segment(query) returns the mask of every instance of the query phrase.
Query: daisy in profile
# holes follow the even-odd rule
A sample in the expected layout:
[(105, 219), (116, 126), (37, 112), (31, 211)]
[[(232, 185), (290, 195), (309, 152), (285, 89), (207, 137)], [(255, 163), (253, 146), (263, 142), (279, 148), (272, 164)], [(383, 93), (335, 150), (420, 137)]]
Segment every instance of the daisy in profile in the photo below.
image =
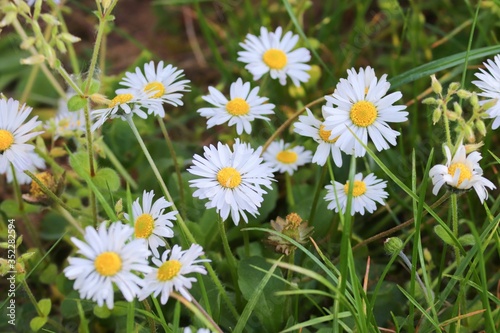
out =
[(152, 61), (144, 65), (144, 74), (138, 66), (134, 73), (126, 72), (125, 76), (119, 84), (127, 88), (117, 89), (116, 94), (125, 94), (129, 93), (133, 95), (139, 95), (144, 92), (146, 96), (144, 103), (148, 104), (148, 113), (152, 113), (161, 117), (166, 116), (162, 104), (165, 103), (175, 106), (183, 105), (182, 98), (184, 92), (190, 91), (188, 85), (189, 80), (178, 80), (184, 76), (183, 71), (171, 65), (165, 66), (162, 60), (155, 67), (155, 63)]
[[(38, 169), (45, 169), (46, 167), (45, 162), (38, 154), (33, 151), (28, 151), (28, 158), (30, 163), (25, 170), (21, 170), (14, 168), (16, 179), (19, 184), (29, 184), (32, 182), (32, 178), (27, 175), (24, 171), (27, 170), (35, 174), (38, 173)], [(14, 179), (13, 169), (9, 166), (6, 173), (7, 183), (12, 183)]]
[(137, 298), (142, 301), (151, 295), (156, 298), (161, 292), (161, 303), (166, 304), (172, 291), (178, 291), (186, 300), (191, 301), (192, 297), (188, 290), (192, 287), (192, 283), (197, 281), (195, 277), (187, 277), (186, 274), (194, 273), (207, 274), (206, 269), (198, 263), (211, 261), (208, 259), (197, 259), (204, 254), (203, 249), (199, 244), (192, 244), (188, 250), (182, 251), (181, 246), (175, 245), (171, 250), (167, 250), (162, 254), (161, 259), (153, 257), (152, 260), (157, 267), (152, 269), (152, 271), (145, 276), (144, 285)]
[(375, 76), (375, 72), (370, 66), (365, 69), (361, 68), (358, 73), (354, 69), (348, 70), (348, 79), (340, 79), (332, 96), (325, 96), (328, 105), (322, 107), (325, 116), (324, 129), (331, 132), (330, 139), (337, 138), (336, 144), (343, 152), (360, 157), (366, 154), (365, 149), (353, 134), (367, 146), (369, 137), (378, 151), (390, 148), (389, 144), (396, 145), (396, 138), (400, 133), (390, 128), (388, 123), (399, 123), (407, 120), (408, 112), (405, 111), (406, 105), (392, 105), (403, 96), (400, 92), (395, 92), (385, 96), (390, 87), (385, 74), (379, 79)]
[[(166, 242), (164, 241), (163, 237), (171, 238), (175, 235), (172, 229), (173, 225), (172, 221), (175, 220), (176, 211), (165, 213), (165, 209), (173, 205), (162, 196), (153, 203), (154, 191), (146, 192), (144, 190), (142, 198), (142, 206), (140, 203), (140, 197), (132, 204), (132, 218), (134, 225), (134, 232), (135, 238), (141, 238), (146, 239), (149, 246), (154, 256), (158, 257), (160, 256), (157, 248), (160, 246), (166, 246)], [(124, 215), (125, 219), (129, 220), (129, 216), (126, 212)]]
[(146, 119), (147, 115), (141, 108), (143, 104), (145, 97), (144, 92), (139, 95), (134, 95), (130, 93), (123, 93), (116, 96), (110, 101), (107, 108), (95, 110), (91, 112), (91, 117), (93, 122), (95, 122), (92, 127), (92, 130), (95, 130), (103, 125), (105, 121), (109, 119), (120, 118), (125, 119), (124, 116), (130, 116), (133, 114), (135, 114), (141, 118)]
[(32, 108), (24, 104), (20, 106), (19, 102), (11, 98), (7, 100), (0, 99), (0, 174), (5, 174), (11, 163), (15, 169), (21, 172), (28, 169), (32, 165), (31, 154), (34, 150), (34, 146), (25, 142), (44, 132), (42, 131), (32, 132), (41, 122), (37, 120), (37, 116), (31, 118), (29, 121), (25, 122), (31, 113)]
[(219, 142), (217, 146), (204, 147), (204, 156), (194, 155), (193, 160), (193, 166), (187, 170), (192, 174), (203, 178), (190, 180), (190, 187), (198, 188), (192, 195), (201, 199), (207, 199), (206, 208), (214, 208), (224, 221), (230, 214), (234, 223), (238, 225), (241, 216), (245, 222), (249, 222), (246, 213), (256, 216), (263, 200), (263, 195), (268, 193), (260, 187), (264, 186), (271, 189), (271, 183), (274, 179), (272, 167), (266, 163), (262, 163), (264, 159), (260, 158), (261, 149), (254, 150), (248, 144), (240, 143), (238, 138), (233, 146), (233, 150), (228, 146)]
[(312, 158), (312, 152), (307, 150), (301, 146), (290, 147), (290, 143), (286, 143), (282, 140), (271, 143), (263, 155), (264, 160), (279, 171), (281, 173), (289, 172), (287, 173), (291, 175), (298, 169), (298, 167), (310, 162)]
[[(294, 131), (300, 135), (313, 138), (319, 145), (311, 161), (321, 166), (325, 165), (327, 160), (330, 155), (332, 156), (336, 166), (341, 167), (342, 165), (342, 158), (340, 148), (334, 143), (337, 141), (338, 137), (331, 139), (331, 131), (327, 131), (323, 122), (314, 117), (313, 113), (308, 109), (306, 109), (307, 115), (303, 115), (299, 116), (299, 121), (294, 124)], [(324, 111), (322, 116), (325, 117)]]
[(85, 242), (72, 237), (72, 241), (78, 248), (78, 253), (82, 254), (85, 258), (72, 257), (68, 259), (70, 265), (64, 269), (65, 276), (71, 280), (75, 280), (74, 287), (80, 294), (80, 298), (96, 301), (99, 306), (106, 305), (109, 309), (113, 309), (114, 301), (113, 285), (117, 286), (127, 301), (131, 302), (136, 296), (145, 282), (132, 271), (147, 273), (151, 271), (147, 259), (150, 254), (146, 243), (143, 239), (129, 240), (134, 231), (132, 228), (119, 222), (112, 223), (107, 230), (106, 222), (102, 222), (97, 230), (90, 226), (86, 227), (84, 236)]
[(444, 145), (447, 161), (445, 165), (440, 164), (432, 167), (429, 173), (434, 186), (432, 193), (436, 195), (442, 186), (446, 184), (451, 190), (467, 190), (474, 188), (481, 202), (488, 198), (487, 187), (491, 190), (496, 188), (492, 182), (482, 176), (483, 172), (478, 162), (482, 159), (481, 154), (477, 151), (470, 153), (467, 157), (465, 146), (461, 143), (452, 158), (451, 152), (448, 146)]
[(236, 125), (237, 134), (241, 135), (244, 131), (249, 134), (252, 132), (251, 122), (255, 119), (271, 120), (264, 115), (273, 114), (275, 105), (267, 102), (267, 98), (258, 96), (259, 87), (256, 87), (250, 90), (250, 82), (243, 83), (242, 79), (238, 78), (236, 82), (232, 83), (230, 87), (230, 99), (228, 100), (223, 94), (213, 87), (208, 87), (210, 94), (201, 98), (215, 107), (203, 108), (196, 111), (201, 115), (208, 118), (207, 127), (208, 128), (228, 122), (228, 126)]
[(483, 63), (487, 70), (479, 68), (480, 72), (474, 74), (479, 80), (473, 81), (471, 82), (484, 92), (477, 94), (489, 99), (480, 102), (481, 105), (490, 102), (495, 101), (494, 105), (487, 110), (489, 117), (494, 119), (492, 126), (493, 129), (500, 127), (500, 104), (497, 102), (500, 98), (500, 55), (496, 55), (493, 60), (490, 59)]
[[(365, 210), (370, 213), (374, 212), (376, 209), (376, 202), (384, 206), (384, 200), (389, 196), (385, 190), (387, 182), (376, 178), (374, 174), (372, 173), (363, 178), (362, 173), (357, 173), (354, 178), (354, 182), (352, 192), (351, 216), (358, 212), (364, 216)], [(325, 200), (330, 202), (327, 208), (339, 212), (345, 213), (348, 198), (349, 184), (348, 180), (345, 185), (335, 181), (332, 185), (326, 185), (327, 192)]]
[(295, 86), (300, 86), (300, 82), (307, 82), (311, 76), (307, 72), (311, 67), (305, 63), (311, 59), (310, 53), (306, 48), (299, 48), (292, 51), (299, 39), (299, 35), (295, 35), (289, 31), (282, 37), (283, 30), (279, 26), (275, 32), (269, 32), (265, 27), (261, 27), (260, 31), (261, 35), (257, 37), (248, 33), (244, 42), (239, 45), (245, 50), (238, 52), (238, 60), (248, 64), (244, 67), (253, 75), (253, 80), (258, 80), (265, 74), (269, 72), (272, 79), (278, 79), (281, 85), (286, 85), (287, 76), (291, 79)]

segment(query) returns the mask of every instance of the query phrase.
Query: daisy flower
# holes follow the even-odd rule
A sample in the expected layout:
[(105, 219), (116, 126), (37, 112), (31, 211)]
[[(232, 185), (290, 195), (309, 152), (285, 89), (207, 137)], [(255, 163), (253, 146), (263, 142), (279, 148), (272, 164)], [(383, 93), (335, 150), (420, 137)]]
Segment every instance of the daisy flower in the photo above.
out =
[(174, 245), (171, 250), (167, 250), (162, 254), (161, 259), (153, 257), (152, 261), (159, 268), (153, 268), (151, 272), (146, 275), (144, 281), (144, 286), (137, 297), (141, 301), (152, 295), (155, 297), (161, 293), (161, 303), (166, 304), (171, 293), (174, 289), (182, 295), (186, 300), (190, 301), (193, 299), (188, 291), (192, 286), (192, 282), (196, 282), (196, 277), (187, 277), (186, 274), (194, 273), (207, 274), (206, 268), (198, 264), (204, 262), (209, 262), (209, 259), (197, 259), (204, 254), (203, 249), (199, 244), (192, 244), (188, 250), (183, 251), (179, 245)]
[[(370, 213), (374, 212), (376, 209), (376, 202), (377, 202), (384, 206), (384, 200), (389, 196), (385, 190), (387, 182), (376, 178), (374, 174), (372, 173), (363, 178), (362, 172), (355, 175), (352, 193), (351, 215), (353, 216), (357, 211), (364, 216), (365, 210)], [(332, 185), (326, 185), (327, 193), (324, 200), (331, 201), (327, 207), (329, 209), (344, 213), (346, 209), (349, 189), (349, 182), (348, 180), (345, 185), (335, 181)]]
[(271, 181), (273, 181), (273, 170), (260, 156), (261, 148), (254, 150), (248, 144), (240, 143), (238, 138), (233, 146), (233, 152), (230, 147), (219, 142), (217, 146), (204, 147), (203, 157), (197, 154), (193, 158), (193, 166), (187, 170), (192, 174), (203, 178), (190, 180), (190, 187), (198, 188), (192, 195), (201, 199), (210, 199), (206, 204), (206, 208), (214, 208), (224, 221), (230, 214), (234, 223), (238, 225), (241, 215), (245, 222), (249, 222), (245, 212), (255, 216), (259, 214), (258, 210), (263, 200), (263, 194), (267, 193), (261, 186), (271, 189)]
[(162, 104), (167, 103), (176, 106), (184, 105), (181, 100), (183, 93), (189, 91), (187, 84), (191, 81), (187, 80), (178, 80), (184, 76), (183, 71), (171, 65), (164, 66), (163, 61), (160, 61), (155, 68), (155, 64), (152, 60), (150, 63), (144, 65), (144, 74), (138, 66), (134, 73), (126, 72), (125, 76), (120, 83), (125, 88), (116, 90), (116, 94), (125, 94), (129, 93), (133, 95), (138, 95), (142, 93), (146, 94), (149, 104), (148, 109), (148, 113), (152, 113), (161, 117), (166, 116)]
[[(294, 131), (300, 135), (313, 138), (319, 145), (311, 161), (321, 166), (325, 165), (325, 164), (330, 154), (331, 154), (335, 163), (338, 167), (342, 167), (342, 160), (341, 151), (335, 143), (337, 141), (338, 137), (331, 139), (331, 131), (325, 130), (324, 120), (323, 122), (315, 118), (310, 110), (306, 109), (308, 115), (302, 115), (299, 117), (299, 121), (294, 124)], [(325, 113), (323, 111), (323, 117), (325, 117)]]
[(330, 139), (337, 138), (336, 144), (340, 149), (348, 154), (353, 154), (357, 157), (365, 156), (366, 150), (351, 132), (351, 131), (367, 146), (369, 136), (378, 151), (390, 148), (389, 143), (396, 146), (396, 138), (400, 133), (391, 129), (388, 124), (392, 122), (403, 122), (407, 120), (408, 112), (404, 111), (405, 105), (391, 105), (402, 97), (401, 92), (395, 92), (385, 96), (390, 87), (386, 73), (378, 81), (374, 71), (370, 66), (365, 69), (361, 68), (358, 73), (354, 69), (348, 70), (348, 79), (340, 79), (332, 96), (325, 96), (328, 105), (322, 107), (326, 118), (324, 124), (326, 130), (331, 131)]
[(208, 128), (228, 122), (228, 126), (236, 125), (237, 134), (241, 135), (244, 131), (249, 134), (252, 132), (251, 122), (255, 119), (271, 120), (263, 115), (273, 114), (274, 104), (266, 103), (268, 99), (257, 95), (260, 88), (256, 87), (250, 90), (250, 82), (243, 83), (242, 79), (238, 78), (236, 82), (232, 83), (230, 87), (230, 100), (227, 100), (223, 94), (213, 87), (208, 87), (210, 94), (202, 97), (207, 102), (215, 106), (208, 108), (202, 108), (196, 111), (201, 115), (208, 118), (207, 127)]
[[(144, 190), (142, 198), (142, 207), (139, 201), (140, 197), (132, 204), (132, 217), (134, 222), (135, 238), (145, 238), (154, 256), (159, 257), (159, 253), (157, 249), (160, 246), (166, 246), (166, 244), (162, 237), (172, 238), (175, 235), (172, 229), (173, 225), (172, 220), (175, 220), (176, 211), (164, 213), (164, 210), (173, 205), (162, 196), (153, 203), (154, 191), (147, 192)], [(129, 220), (129, 216), (126, 212), (124, 215), (125, 219)]]
[(495, 104), (486, 111), (488, 113), (489, 117), (494, 119), (492, 126), (493, 130), (500, 126), (500, 104), (497, 102), (500, 98), (500, 55), (496, 55), (493, 60), (489, 59), (484, 64), (487, 70), (479, 69), (481, 73), (475, 73), (475, 75), (479, 80), (473, 81), (471, 82), (484, 92), (477, 94), (489, 99), (480, 102), (481, 105), (495, 100)]
[(300, 48), (293, 51), (292, 50), (298, 42), (299, 36), (288, 32), (282, 37), (282, 28), (278, 27), (275, 32), (269, 32), (265, 27), (261, 27), (260, 31), (261, 35), (257, 37), (248, 33), (245, 42), (239, 45), (245, 50), (238, 52), (238, 60), (248, 64), (244, 67), (253, 75), (253, 80), (258, 80), (265, 74), (269, 72), (272, 79), (279, 79), (280, 85), (286, 85), (287, 75), (291, 79), (295, 86), (300, 86), (300, 82), (307, 82), (311, 76), (307, 72), (311, 67), (305, 63), (311, 59), (310, 53), (306, 48)]
[(42, 133), (44, 131), (32, 132), (41, 122), (37, 120), (37, 115), (25, 123), (31, 112), (32, 108), (25, 105), (20, 106), (19, 102), (11, 98), (7, 100), (0, 100), (0, 174), (6, 174), (11, 162), (16, 170), (21, 171), (27, 170), (32, 164), (30, 152), (33, 152), (35, 146), (25, 143), (29, 140)]
[[(25, 170), (27, 170), (35, 174), (38, 173), (38, 169), (45, 169), (46, 165), (44, 160), (37, 154), (33, 151), (27, 151), (28, 159), (30, 163)], [(27, 175), (24, 171), (14, 168), (16, 179), (19, 184), (29, 184), (32, 182), (32, 178)], [(13, 177), (13, 173), (12, 168), (8, 167), (6, 173), (7, 183), (12, 183), (14, 178)]]
[(65, 276), (71, 280), (75, 280), (74, 289), (78, 290), (82, 299), (91, 299), (101, 306), (105, 303), (109, 309), (113, 309), (114, 301), (113, 283), (118, 287), (127, 301), (131, 302), (140, 290), (139, 286), (143, 286), (144, 281), (131, 271), (146, 273), (151, 271), (147, 259), (150, 254), (146, 243), (143, 239), (129, 240), (134, 231), (130, 226), (117, 222), (111, 224), (107, 230), (106, 222), (102, 222), (97, 230), (90, 226), (86, 227), (84, 236), (85, 242), (72, 237), (72, 242), (79, 248), (78, 252), (87, 258), (76, 258), (72, 257), (68, 259), (70, 265), (64, 269)]
[(288, 172), (291, 176), (298, 167), (310, 162), (312, 158), (312, 152), (307, 150), (301, 146), (290, 147), (290, 143), (286, 143), (282, 140), (271, 143), (263, 155), (264, 160), (269, 163), (281, 173)]
[(483, 172), (478, 162), (483, 158), (478, 151), (473, 152), (466, 156), (465, 145), (461, 144), (452, 158), (451, 152), (447, 145), (444, 146), (447, 161), (445, 165), (440, 164), (432, 167), (429, 173), (434, 186), (432, 192), (435, 196), (444, 184), (445, 184), (453, 190), (467, 190), (474, 188), (481, 202), (488, 198), (488, 193), (486, 188), (495, 189), (495, 185), (490, 181), (482, 176)]
[[(74, 132), (81, 133), (85, 132), (85, 115), (83, 109), (75, 111), (69, 111), (67, 105), (67, 100), (61, 97), (58, 104), (58, 112), (56, 117), (46, 122), (44, 126), (45, 129), (54, 133), (54, 139), (61, 137), (66, 137), (71, 138), (77, 136)], [(74, 95), (74, 93), (70, 93), (72, 94), (68, 94), (67, 99), (68, 99)]]
[(92, 130), (95, 130), (103, 125), (106, 120), (121, 117), (119, 118), (125, 119), (124, 116), (128, 116), (135, 114), (141, 118), (146, 119), (147, 115), (141, 108), (143, 104), (145, 97), (144, 93), (138, 95), (134, 95), (130, 93), (123, 93), (116, 96), (111, 100), (107, 108), (92, 111), (91, 115), (92, 121), (96, 121), (95, 122), (92, 127)]

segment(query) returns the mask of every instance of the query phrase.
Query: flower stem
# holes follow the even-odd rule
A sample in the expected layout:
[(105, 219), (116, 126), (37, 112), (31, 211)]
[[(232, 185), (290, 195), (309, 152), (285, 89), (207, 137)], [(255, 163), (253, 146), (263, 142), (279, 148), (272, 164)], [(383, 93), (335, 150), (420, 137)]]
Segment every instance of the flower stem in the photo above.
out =
[[(451, 197), (451, 202), (452, 224), (452, 231), (455, 237), (458, 239), (459, 235), (458, 230), (458, 205), (457, 194), (452, 192)], [(460, 264), (460, 260), (461, 260), (460, 254), (460, 250), (457, 246), (453, 246), (455, 254), (455, 259), (457, 263), (457, 268)]]
[[(230, 271), (233, 281), (235, 290), (238, 290), (237, 264), (237, 261), (233, 254), (229, 245), (224, 221), (219, 217), (218, 221), (217, 221), (224, 251), (226, 255), (229, 266)], [(239, 293), (236, 293), (237, 303), (239, 303)]]
[(295, 202), (292, 189), (291, 177), (289, 173), (287, 172), (285, 172), (286, 192), (287, 200), (289, 207), (290, 212), (296, 211), (295, 210)]

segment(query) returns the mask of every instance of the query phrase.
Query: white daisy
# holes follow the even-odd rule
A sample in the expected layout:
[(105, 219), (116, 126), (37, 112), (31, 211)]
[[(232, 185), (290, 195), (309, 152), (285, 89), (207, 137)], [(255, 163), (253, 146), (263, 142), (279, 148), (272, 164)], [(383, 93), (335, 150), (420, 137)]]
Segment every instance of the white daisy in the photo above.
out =
[(141, 93), (146, 93), (147, 99), (150, 105), (148, 107), (148, 113), (152, 113), (161, 117), (166, 116), (162, 104), (167, 103), (176, 106), (183, 105), (182, 98), (184, 92), (190, 91), (187, 85), (190, 81), (184, 80), (176, 81), (184, 76), (183, 71), (171, 65), (164, 66), (163, 60), (159, 62), (156, 67), (153, 61), (149, 63), (144, 65), (144, 74), (138, 66), (134, 73), (127, 72), (120, 83), (123, 86), (127, 87), (116, 91), (117, 94), (125, 94), (130, 93), (137, 96)]
[(500, 98), (500, 55), (496, 55), (493, 60), (490, 59), (483, 63), (487, 70), (479, 69), (481, 73), (475, 73), (475, 75), (479, 80), (471, 82), (483, 91), (477, 95), (485, 97), (489, 99), (480, 102), (481, 105), (495, 100), (495, 104), (486, 111), (488, 113), (489, 117), (494, 119), (492, 126), (493, 130), (500, 126), (500, 103), (497, 102)]
[(180, 246), (176, 245), (170, 250), (166, 250), (162, 255), (160, 259), (153, 257), (152, 261), (159, 268), (153, 268), (151, 272), (145, 276), (144, 285), (137, 298), (142, 301), (151, 295), (156, 298), (161, 292), (161, 303), (166, 304), (172, 291), (178, 291), (186, 300), (191, 301), (192, 297), (188, 291), (192, 286), (192, 282), (196, 282), (196, 277), (187, 277), (186, 274), (195, 273), (206, 274), (207, 272), (203, 266), (198, 264), (204, 262), (209, 262), (209, 259), (197, 259), (204, 254), (203, 249), (199, 244), (192, 244), (188, 250), (182, 251)]
[(470, 153), (467, 157), (465, 146), (461, 144), (452, 158), (451, 152), (447, 145), (444, 146), (447, 161), (445, 165), (436, 165), (432, 167), (429, 173), (434, 186), (432, 192), (435, 196), (444, 184), (448, 185), (453, 190), (468, 190), (473, 187), (477, 194), (481, 202), (488, 198), (488, 193), (486, 188), (495, 189), (496, 187), (492, 182), (482, 176), (483, 172), (478, 162), (482, 159), (481, 154), (477, 151)]
[[(196, 333), (210, 333), (212, 332), (208, 329), (204, 328), (201, 328), (197, 330)], [(192, 333), (192, 331), (190, 327), (186, 327), (186, 329), (185, 327), (183, 333)]]
[(265, 73), (269, 72), (272, 79), (279, 79), (280, 85), (286, 85), (286, 76), (289, 76), (295, 86), (300, 86), (300, 82), (307, 82), (311, 76), (307, 72), (311, 67), (305, 63), (311, 59), (310, 53), (306, 48), (300, 48), (292, 51), (300, 37), (289, 31), (282, 37), (282, 28), (278, 27), (275, 32), (269, 32), (265, 27), (261, 27), (260, 31), (261, 35), (257, 37), (248, 33), (245, 42), (239, 45), (245, 50), (238, 52), (238, 60), (247, 64), (245, 67), (253, 76), (254, 81), (260, 79)]
[(245, 211), (254, 216), (259, 214), (258, 210), (263, 200), (263, 194), (267, 193), (261, 186), (271, 189), (271, 181), (273, 181), (273, 170), (269, 164), (263, 163), (263, 158), (260, 157), (261, 148), (254, 150), (248, 144), (240, 143), (238, 138), (233, 146), (233, 152), (230, 147), (219, 142), (217, 148), (212, 145), (204, 148), (204, 156), (197, 155), (193, 156), (193, 166), (188, 169), (190, 173), (203, 178), (190, 180), (191, 186), (198, 188), (192, 195), (201, 199), (210, 199), (206, 204), (206, 208), (215, 208), (224, 221), (230, 214), (234, 223), (238, 225), (241, 215), (246, 223), (248, 220)]
[(103, 125), (105, 121), (109, 119), (120, 118), (125, 119), (124, 116), (128, 115), (135, 114), (141, 118), (146, 119), (147, 115), (141, 108), (144, 103), (145, 97), (144, 93), (138, 95), (134, 95), (130, 93), (126, 93), (122, 94), (119, 94), (112, 99), (109, 104), (107, 108), (95, 110), (91, 112), (91, 118), (94, 123), (91, 130), (95, 130)]
[(301, 146), (290, 147), (290, 143), (286, 143), (282, 140), (271, 143), (263, 155), (264, 160), (269, 163), (281, 173), (288, 172), (291, 176), (298, 168), (298, 167), (310, 162), (312, 158), (312, 152), (307, 150)]
[(258, 86), (250, 90), (250, 82), (243, 83), (242, 79), (238, 78), (236, 82), (232, 83), (230, 87), (230, 98), (229, 102), (223, 94), (213, 87), (208, 87), (210, 94), (202, 97), (206, 101), (216, 107), (202, 108), (196, 111), (201, 115), (208, 118), (207, 127), (208, 128), (228, 122), (228, 126), (236, 125), (237, 134), (241, 135), (244, 131), (249, 134), (252, 132), (251, 122), (255, 119), (271, 120), (263, 115), (273, 114), (275, 105), (267, 102), (268, 98), (257, 96), (259, 90)]
[[(323, 122), (315, 118), (310, 110), (306, 109), (308, 115), (302, 115), (299, 117), (299, 121), (294, 124), (294, 131), (300, 135), (313, 138), (319, 145), (312, 159), (312, 162), (322, 166), (324, 165), (331, 154), (335, 163), (338, 167), (342, 167), (342, 158), (340, 148), (334, 143), (337, 141), (338, 137), (331, 139), (331, 131), (327, 131)], [(323, 117), (325, 117), (325, 113), (323, 111)]]
[[(38, 154), (33, 151), (27, 151), (28, 157), (30, 163), (26, 169), (34, 174), (38, 173), (38, 169), (45, 169), (45, 162)], [(32, 178), (27, 175), (24, 171), (14, 168), (15, 175), (18, 183), (21, 184), (29, 184), (32, 182)], [(7, 183), (13, 183), (13, 173), (12, 168), (8, 167), (6, 173)]]
[[(137, 198), (132, 205), (132, 215), (135, 232), (135, 238), (143, 238), (147, 240), (149, 247), (153, 253), (154, 256), (159, 257), (158, 246), (166, 246), (166, 243), (162, 237), (172, 238), (174, 236), (172, 220), (175, 220), (176, 211), (164, 213), (165, 209), (173, 205), (162, 196), (153, 203), (154, 191), (146, 192), (144, 190), (142, 200), (142, 207), (139, 202), (140, 198)], [(126, 212), (124, 215), (125, 219), (129, 220), (129, 216)]]
[(79, 248), (78, 252), (87, 258), (78, 258), (72, 257), (68, 259), (70, 265), (64, 269), (65, 276), (71, 280), (75, 280), (74, 289), (79, 291), (81, 298), (96, 301), (99, 306), (103, 306), (104, 302), (109, 309), (113, 309), (114, 301), (113, 282), (118, 287), (127, 301), (131, 302), (140, 291), (139, 287), (144, 285), (144, 281), (131, 271), (146, 273), (151, 271), (147, 259), (150, 254), (146, 242), (142, 239), (129, 240), (134, 231), (130, 226), (117, 222), (111, 224), (108, 230), (104, 221), (97, 230), (90, 226), (86, 227), (84, 236), (85, 242), (72, 237), (73, 243)]
[[(55, 118), (51, 119), (44, 124), (44, 128), (54, 133), (54, 139), (61, 137), (66, 137), (68, 138), (77, 137), (85, 132), (85, 115), (83, 109), (75, 111), (69, 111), (67, 105), (67, 99), (61, 98), (58, 104), (58, 112)], [(74, 93), (67, 95), (68, 99), (74, 95)]]
[(24, 123), (31, 113), (32, 108), (25, 105), (20, 106), (19, 102), (11, 98), (7, 100), (0, 100), (0, 174), (5, 174), (10, 167), (11, 162), (18, 171), (27, 170), (32, 164), (30, 152), (33, 152), (35, 146), (25, 143), (29, 140), (42, 133), (44, 131), (32, 132), (41, 122), (37, 120), (37, 116), (32, 117), (30, 120)]
[(340, 149), (348, 154), (353, 154), (357, 157), (365, 156), (366, 151), (359, 141), (354, 137), (351, 131), (367, 146), (369, 136), (378, 151), (390, 148), (389, 143), (396, 146), (396, 138), (400, 133), (391, 129), (387, 122), (403, 122), (407, 120), (408, 112), (404, 111), (405, 105), (391, 105), (402, 97), (401, 92), (394, 92), (384, 97), (390, 87), (386, 73), (378, 81), (372, 68), (368, 67), (365, 69), (361, 68), (358, 74), (354, 69), (348, 70), (348, 79), (340, 79), (332, 96), (325, 96), (328, 105), (322, 107), (326, 118), (324, 123), (325, 129), (331, 131), (331, 139), (338, 137), (336, 144)]
[[(376, 202), (377, 202), (384, 206), (384, 200), (389, 196), (385, 190), (387, 182), (376, 178), (374, 174), (372, 173), (363, 178), (362, 172), (355, 175), (352, 193), (353, 197), (351, 207), (351, 214), (352, 216), (357, 212), (364, 216), (365, 210), (370, 213), (374, 212), (376, 209)], [(325, 187), (327, 190), (326, 201), (331, 201), (327, 208), (339, 212), (340, 209), (344, 214), (345, 212), (347, 204), (349, 185), (349, 181), (348, 180), (345, 185), (335, 181), (332, 185), (328, 185)]]

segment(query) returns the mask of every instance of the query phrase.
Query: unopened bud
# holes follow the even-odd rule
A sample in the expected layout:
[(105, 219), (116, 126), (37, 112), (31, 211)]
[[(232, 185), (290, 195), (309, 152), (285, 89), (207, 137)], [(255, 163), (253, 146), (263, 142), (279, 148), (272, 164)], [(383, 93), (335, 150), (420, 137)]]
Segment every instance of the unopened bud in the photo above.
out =
[[(493, 100), (486, 102), (488, 103), (483, 104), (483, 109), (486, 110), (487, 110), (492, 107), (496, 105), (498, 101), (498, 99), (493, 99)], [(484, 117), (486, 118), (490, 117), (488, 116)]]
[(455, 121), (459, 118), (457, 114), (456, 113), (449, 110), (446, 110), (446, 117), (451, 121)]
[(115, 211), (117, 215), (121, 213), (123, 210), (123, 200), (121, 198), (116, 202), (115, 207)]
[(442, 111), (440, 107), (439, 107), (435, 109), (432, 116), (433, 124), (434, 125), (439, 121), (442, 115)]
[(463, 127), (464, 135), (466, 139), (469, 143), (474, 143), (475, 141), (475, 135), (473, 130), (471, 126), (470, 125), (466, 125)]
[(57, 18), (50, 14), (45, 13), (40, 15), (43, 21), (50, 25), (56, 26), (60, 25), (60, 23), (57, 19)]
[(69, 33), (64, 32), (60, 34), (59, 33), (59, 37), (64, 41), (70, 43), (75, 43), (80, 41), (82, 39)]
[(470, 102), (473, 107), (478, 107), (479, 105), (478, 97), (476, 93), (472, 93), (471, 97), (470, 98)]
[(399, 254), (403, 249), (404, 245), (402, 240), (396, 237), (390, 237), (392, 238), (387, 238), (384, 243), (384, 248), (386, 252), (387, 253), (391, 255), (399, 255)]
[(457, 96), (462, 99), (467, 99), (471, 97), (472, 93), (464, 89), (459, 89), (457, 92)]
[(0, 22), (0, 27), (4, 27), (9, 25), (16, 19), (17, 13), (15, 12), (8, 12)]
[(452, 82), (452, 84), (451, 82), (448, 88), (448, 93), (455, 93), (460, 87), (460, 83), (456, 82)]
[(431, 76), (431, 87), (434, 92), (434, 93), (439, 94), (443, 93), (442, 92), (442, 87), (441, 83), (437, 80), (434, 74), (432, 75)]
[(89, 96), (92, 102), (97, 104), (100, 105), (108, 105), (110, 102), (110, 100), (106, 98), (103, 94), (95, 93)]
[(423, 104), (428, 105), (437, 105), (438, 103), (438, 102), (435, 98), (431, 97), (429, 97), (423, 100), (422, 101)]
[(467, 144), (464, 146), (466, 151), (466, 154), (468, 154), (475, 151), (479, 150), (484, 144), (482, 141), (481, 142), (472, 144)]
[(105, 9), (109, 8), (110, 4), (111, 4), (112, 0), (101, 0), (101, 4), (102, 4), (104, 10), (107, 10)]
[(463, 111), (462, 108), (459, 103), (455, 102), (454, 101), (453, 107), (455, 112), (458, 117), (461, 117)]
[(477, 129), (482, 136), (485, 136), (486, 134), (486, 127), (484, 121), (483, 121), (480, 119), (476, 121), (475, 125)]
[(423, 250), (423, 254), (425, 261), (429, 263), (432, 262), (432, 255), (428, 248), (424, 248)]
[(23, 41), (20, 46), (22, 48), (20, 49), (26, 50), (33, 46), (36, 40), (34, 37), (29, 37), (24, 40)]
[(42, 55), (41, 54), (37, 54), (30, 57), (26, 58), (20, 60), (20, 63), (24, 65), (31, 65), (40, 64), (44, 62), (46, 58)]

